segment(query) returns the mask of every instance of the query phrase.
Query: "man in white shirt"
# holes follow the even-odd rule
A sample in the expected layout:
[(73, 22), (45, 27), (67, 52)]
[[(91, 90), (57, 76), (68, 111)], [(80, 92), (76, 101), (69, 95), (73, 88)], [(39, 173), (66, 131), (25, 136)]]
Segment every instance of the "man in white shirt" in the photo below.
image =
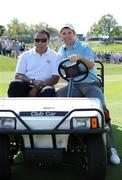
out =
[(8, 96), (11, 97), (27, 97), (38, 96), (36, 97), (45, 96), (55, 96), (55, 93), (54, 86), (59, 80), (58, 70), (58, 66), (60, 61), (60, 58), (55, 51), (54, 51), (48, 47), (50, 36), (49, 32), (48, 32), (44, 29), (38, 29), (35, 34), (34, 39), (35, 47), (21, 54), (19, 57), (16, 69), (15, 79), (16, 80), (11, 82), (8, 91)]

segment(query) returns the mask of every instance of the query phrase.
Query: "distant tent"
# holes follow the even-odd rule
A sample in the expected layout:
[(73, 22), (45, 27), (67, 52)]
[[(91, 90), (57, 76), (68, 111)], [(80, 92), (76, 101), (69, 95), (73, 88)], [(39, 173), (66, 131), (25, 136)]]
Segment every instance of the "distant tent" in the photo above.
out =
[(81, 41), (85, 40), (84, 39), (83, 34), (77, 34), (77, 38)]

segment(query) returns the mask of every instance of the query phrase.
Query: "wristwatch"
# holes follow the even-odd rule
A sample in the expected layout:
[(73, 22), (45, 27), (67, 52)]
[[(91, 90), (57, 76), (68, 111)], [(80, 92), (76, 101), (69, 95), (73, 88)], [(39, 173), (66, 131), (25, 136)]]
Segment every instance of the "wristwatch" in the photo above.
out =
[(33, 84), (33, 79), (30, 79), (29, 84), (33, 85), (31, 84)]

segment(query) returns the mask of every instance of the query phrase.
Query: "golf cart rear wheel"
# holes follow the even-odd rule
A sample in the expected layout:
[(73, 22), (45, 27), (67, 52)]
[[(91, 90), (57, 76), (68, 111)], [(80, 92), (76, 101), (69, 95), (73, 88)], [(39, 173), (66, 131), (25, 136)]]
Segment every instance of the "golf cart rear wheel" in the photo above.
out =
[(0, 179), (3, 180), (7, 180), (9, 178), (10, 174), (10, 168), (9, 153), (9, 139), (7, 135), (0, 135)]
[(107, 163), (106, 149), (104, 143), (102, 136), (103, 135), (93, 135), (91, 136), (87, 136), (86, 140), (85, 141), (86, 146), (85, 151), (85, 159), (86, 157), (85, 164), (86, 164), (85, 167), (84, 171), (86, 179), (89, 180), (103, 180), (105, 179)]

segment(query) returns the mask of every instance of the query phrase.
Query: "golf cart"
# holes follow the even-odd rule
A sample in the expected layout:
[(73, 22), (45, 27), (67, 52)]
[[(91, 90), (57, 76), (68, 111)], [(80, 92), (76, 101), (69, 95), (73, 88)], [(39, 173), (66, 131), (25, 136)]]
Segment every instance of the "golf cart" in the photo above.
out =
[[(67, 97), (41, 98), (1, 98), (0, 101), (0, 171), (0, 179), (2, 180), (9, 179), (11, 172), (11, 166), (13, 165), (15, 156), (20, 152), (22, 153), (25, 161), (48, 163), (59, 163), (68, 162), (73, 164), (83, 172), (83, 176), (88, 180), (105, 180), (107, 160), (106, 153), (106, 137), (107, 127), (105, 123), (103, 109), (100, 100), (96, 98), (72, 98), (72, 86), (75, 81), (81, 81), (86, 78), (89, 72), (87, 66), (83, 63), (79, 62), (71, 65), (67, 64), (68, 59), (59, 64), (59, 73), (64, 80), (68, 81), (69, 86), (68, 90)], [(98, 69), (101, 72), (98, 74), (102, 87), (104, 84), (103, 65), (100, 62)], [(81, 65), (84, 67), (82, 72), (79, 67)], [(76, 77), (78, 73), (79, 78)]]

